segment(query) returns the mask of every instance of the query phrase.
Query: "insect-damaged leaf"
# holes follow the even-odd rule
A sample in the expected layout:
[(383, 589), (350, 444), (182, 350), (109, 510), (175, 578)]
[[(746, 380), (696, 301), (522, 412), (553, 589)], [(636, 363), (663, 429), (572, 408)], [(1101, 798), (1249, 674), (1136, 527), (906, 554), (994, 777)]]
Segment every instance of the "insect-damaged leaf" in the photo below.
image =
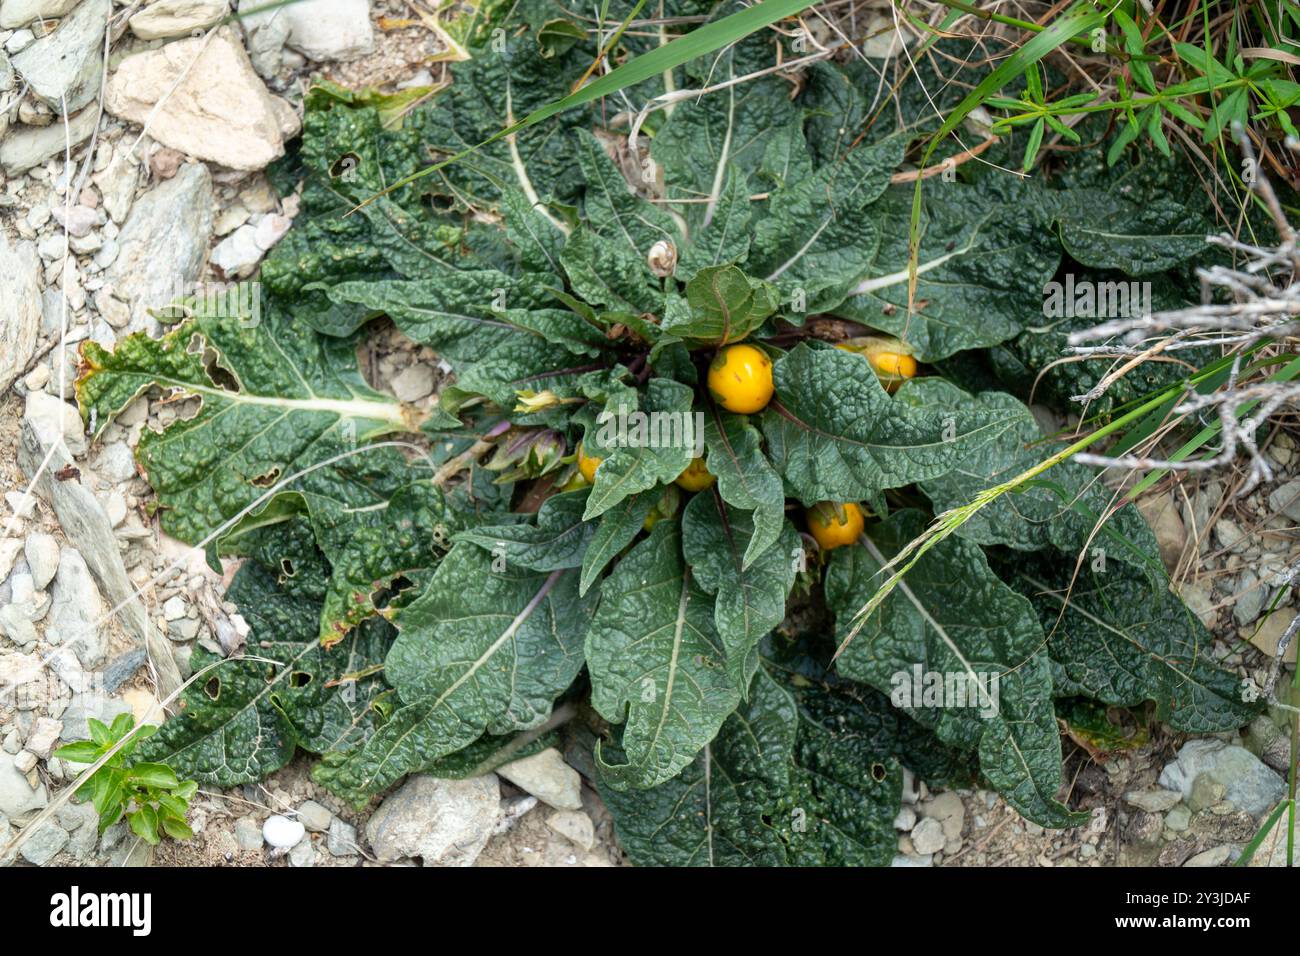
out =
[[(320, 753), (343, 744), (367, 720), (366, 707), (383, 685), (378, 677), (342, 678), (362, 673), (381, 662), (394, 633), (384, 621), (372, 621), (355, 631), (329, 653), (317, 640), (318, 603), (311, 598), (287, 593), (268, 572), (250, 560), (241, 568), (227, 594), (251, 625), (247, 655), (267, 660), (228, 660), (182, 695), (182, 711), (141, 744), (139, 754), (145, 759), (167, 764), (183, 777), (227, 788), (259, 780), (288, 763), (298, 746)], [(196, 671), (221, 659), (199, 647), (192, 658)]]
[(675, 778), (648, 790), (618, 790), (598, 774), (601, 794), (613, 814), (620, 844), (637, 865), (674, 866), (876, 866), (888, 864), (896, 852), (895, 818), (901, 802), (902, 772), (892, 752), (896, 747), (887, 702), (873, 710), (859, 699), (804, 682), (802, 687), (782, 684), (760, 669), (746, 703), (729, 716), (713, 742)]
[(144, 431), (136, 455), (159, 498), (164, 531), (193, 544), (294, 473), (312, 468), (292, 486), (304, 494), (367, 504), (380, 500), (363, 476), (388, 474), (385, 484), (408, 468), (394, 450), (381, 448), (341, 457), (375, 438), (416, 428), (421, 420), (414, 410), (369, 388), (358, 373), (351, 341), (322, 338), (310, 330), (272, 316), (255, 323), (234, 308), (217, 307), (216, 314), (200, 314), (156, 341), (141, 333), (127, 338), (111, 353), (88, 341), (82, 351), (89, 369), (77, 383), (78, 397), (87, 420), (93, 413), (100, 431), (130, 402), (154, 386), (169, 396), (193, 398), (198, 408), (191, 417), (180, 417), (163, 432)]

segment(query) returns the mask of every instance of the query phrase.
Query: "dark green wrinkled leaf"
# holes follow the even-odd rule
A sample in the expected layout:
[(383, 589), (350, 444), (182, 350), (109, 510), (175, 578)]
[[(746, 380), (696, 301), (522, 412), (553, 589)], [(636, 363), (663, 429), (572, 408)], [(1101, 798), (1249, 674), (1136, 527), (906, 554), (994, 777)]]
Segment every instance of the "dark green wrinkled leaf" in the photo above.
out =
[(644, 408), (627, 410), (626, 430), (622, 428), (619, 415), (606, 410), (604, 421), (588, 431), (585, 445), (587, 453), (603, 458), (587, 501), (584, 519), (589, 520), (604, 513), (630, 495), (637, 494), (674, 479), (688, 466), (695, 454), (694, 445), (704, 437), (696, 434), (691, 388), (670, 380), (657, 378), (651, 380), (646, 390)]
[[(837, 664), (841, 673), (890, 694), (912, 688), (911, 698), (900, 695), (895, 702), (949, 745), (978, 749), (982, 773), (1022, 815), (1045, 826), (1061, 827), (1078, 824), (1086, 815), (1072, 813), (1055, 799), (1062, 780), (1060, 742), (1052, 704), (1052, 678), (1041, 628), (1032, 607), (994, 575), (978, 546), (952, 536), (926, 552), (844, 651)], [(825, 578), (827, 602), (836, 616), (838, 637), (847, 636), (855, 615), (882, 581), (880, 570), (885, 561), (924, 530), (925, 518), (917, 511), (901, 511), (874, 528), (861, 546), (841, 549), (834, 554)], [(916, 668), (962, 690), (965, 698), (918, 700), (925, 685), (915, 686)]]
[(742, 569), (746, 569), (776, 541), (783, 527), (785, 502), (781, 480), (762, 451), (760, 434), (749, 422), (748, 417), (725, 412), (711, 402), (705, 418), (706, 463), (710, 473), (716, 476), (718, 489), (724, 501), (735, 507), (752, 511), (753, 530), (742, 561)]
[(694, 495), (682, 514), (683, 555), (701, 589), (715, 596), (714, 622), (725, 651), (728, 672), (739, 689), (747, 688), (758, 662), (757, 645), (785, 617), (786, 599), (794, 582), (797, 568), (794, 556), (800, 547), (798, 534), (787, 524), (775, 547), (767, 548), (747, 569), (742, 563), (754, 532), (752, 513), (726, 505), (710, 488)]
[(470, 543), (454, 545), (422, 595), (398, 615), (399, 632), (385, 663), (385, 677), (396, 689), (403, 705), (356, 751), (326, 760), (317, 770), (317, 779), (335, 792), (359, 800), (390, 785), (401, 776), (472, 743), (485, 733), (501, 734), (538, 725), (549, 715), (553, 700), (573, 681), (582, 663), (581, 641), (591, 608), (577, 597), (575, 572), (559, 570), (547, 574), (514, 568), (494, 569), (491, 555)]
[(1058, 696), (1084, 695), (1114, 706), (1134, 707), (1149, 699), (1155, 702), (1158, 718), (1182, 733), (1208, 733), (1237, 728), (1247, 723), (1262, 704), (1243, 702), (1240, 680), (1210, 662), (1211, 635), (1162, 580), (1155, 588), (1145, 575), (1120, 562), (1106, 562), (1100, 571), (1087, 562), (1076, 570), (1074, 561), (1039, 558), (1022, 562), (1012, 569), (1014, 586), (1031, 598), (1044, 627)]
[(652, 787), (673, 778), (707, 745), (740, 700), (740, 691), (728, 676), (726, 655), (713, 621), (713, 602), (686, 571), (681, 554), (681, 533), (676, 521), (660, 521), (647, 539), (634, 547), (602, 584), (600, 603), (586, 637), (586, 659), (592, 682), (592, 705), (611, 723), (625, 724), (622, 745), (626, 762), (610, 765), (598, 749), (596, 759), (611, 787)]
[(477, 527), (458, 533), (455, 540), (471, 542), (495, 555), (500, 554), (508, 563), (535, 571), (547, 572), (565, 568), (581, 567), (589, 544), (596, 530), (593, 523), (583, 521), (582, 515), (587, 496), (586, 490), (550, 496), (539, 510), (535, 524), (522, 523)]
[[(1075, 556), (1090, 548), (1102, 548), (1111, 558), (1141, 565), (1160, 564), (1155, 538), (1137, 510), (1131, 506), (1118, 509), (1099, 530), (1097, 524), (1119, 500), (1103, 485), (1095, 472), (1070, 460), (1054, 466), (1042, 480), (1015, 493), (1005, 494), (973, 514), (955, 533), (983, 545), (1006, 545), (1018, 550), (1037, 551), (1049, 545)], [(1012, 396), (998, 392), (986, 392), (973, 396), (942, 379), (926, 378), (909, 381), (898, 391), (896, 399), (920, 407), (950, 408), (961, 405), (1007, 412), (1017, 420), (994, 441), (972, 451), (950, 472), (919, 482), (939, 513), (971, 502), (982, 491), (1016, 477), (1056, 451), (1060, 443), (1047, 442), (1029, 409)]]
[(660, 496), (658, 491), (652, 490), (627, 497), (602, 514), (583, 559), (579, 593), (585, 594), (611, 560), (630, 543), (642, 529), (646, 520), (654, 509)]
[(862, 213), (886, 188), (891, 173), (901, 161), (904, 143), (901, 138), (893, 138), (854, 150), (843, 159), (816, 171), (812, 176), (794, 181), (772, 194), (763, 217), (756, 221), (747, 270), (777, 285), (785, 302), (801, 294), (806, 312), (825, 311), (837, 306), (871, 267), (880, 234), (873, 217)]
[(763, 415), (762, 424), (772, 462), (784, 478), (789, 492), (808, 506), (822, 500), (851, 501), (867, 499), (881, 491), (949, 472), (967, 454), (1002, 435), (1016, 420), (1006, 410), (988, 411), (959, 405), (946, 409), (931, 407), (920, 409), (889, 397), (861, 357), (836, 349), (814, 349), (803, 343), (773, 364), (776, 395)]
[(958, 351), (992, 345), (1012, 337), (1041, 316), (1044, 284), (1051, 279), (1059, 264), (1060, 252), (1045, 218), (1034, 215), (1028, 198), (1033, 188), (1016, 186), (997, 180), (972, 187), (961, 183), (940, 183), (924, 190), (914, 312), (908, 313), (908, 243), (912, 196), (910, 187), (891, 188), (868, 211), (881, 225), (881, 241), (874, 260), (848, 299), (834, 309), (835, 313), (902, 338), (921, 361), (937, 361)]

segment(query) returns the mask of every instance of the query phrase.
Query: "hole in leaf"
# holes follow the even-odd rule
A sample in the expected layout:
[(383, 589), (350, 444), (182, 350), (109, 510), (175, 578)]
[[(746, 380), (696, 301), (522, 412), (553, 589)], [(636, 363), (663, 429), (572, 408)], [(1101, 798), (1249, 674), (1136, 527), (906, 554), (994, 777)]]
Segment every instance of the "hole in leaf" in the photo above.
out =
[(219, 699), (221, 688), (220, 678), (216, 677), (212, 677), (204, 686), (204, 692), (211, 700), (216, 701)]
[(296, 689), (301, 689), (306, 687), (313, 681), (313, 675), (309, 673), (300, 671), (296, 671), (291, 674), (290, 681), (290, 686)]
[(213, 348), (204, 348), (202, 356), (202, 363), (206, 373), (214, 385), (223, 390), (236, 394), (242, 391), (242, 387), (234, 373), (220, 363), (220, 354)]
[(293, 578), (296, 574), (296, 568), (292, 560), (288, 558), (282, 558), (280, 562), (280, 567), (282, 575), (286, 578)]
[(265, 488), (274, 485), (281, 473), (281, 470), (277, 465), (262, 475), (255, 476), (251, 479), (251, 483), (256, 486)]
[(877, 763), (873, 763), (871, 769), (871, 775), (874, 780), (878, 782), (884, 781), (887, 776), (887, 771), (884, 765)]
[(361, 162), (360, 156), (353, 152), (348, 152), (337, 159), (331, 166), (329, 171), (331, 178), (338, 178), (343, 177), (347, 179), (354, 175)]

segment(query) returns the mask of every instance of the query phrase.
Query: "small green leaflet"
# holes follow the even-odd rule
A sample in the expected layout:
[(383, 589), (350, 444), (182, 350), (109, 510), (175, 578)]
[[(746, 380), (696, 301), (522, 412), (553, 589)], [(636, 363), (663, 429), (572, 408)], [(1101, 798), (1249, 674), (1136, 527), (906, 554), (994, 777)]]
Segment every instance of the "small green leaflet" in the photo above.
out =
[(624, 762), (610, 765), (598, 748), (595, 758), (610, 786), (619, 789), (653, 787), (674, 777), (712, 740), (724, 720), (738, 705), (741, 693), (728, 674), (726, 654), (713, 622), (713, 600), (699, 588), (683, 563), (678, 522), (663, 520), (655, 525), (649, 537), (634, 547), (601, 585), (601, 599), (586, 639), (586, 657), (592, 684), (592, 705), (610, 723), (625, 724), (623, 735)]
[(730, 264), (701, 268), (687, 284), (686, 293), (689, 310), (679, 321), (665, 321), (662, 326), (665, 332), (693, 345), (720, 345), (743, 340), (780, 306), (776, 286), (749, 277), (740, 269)]
[(583, 521), (582, 515), (587, 496), (587, 490), (552, 495), (542, 504), (535, 522), (480, 526), (457, 533), (454, 540), (471, 542), (513, 565), (542, 572), (581, 567), (588, 547), (596, 530), (594, 523)]

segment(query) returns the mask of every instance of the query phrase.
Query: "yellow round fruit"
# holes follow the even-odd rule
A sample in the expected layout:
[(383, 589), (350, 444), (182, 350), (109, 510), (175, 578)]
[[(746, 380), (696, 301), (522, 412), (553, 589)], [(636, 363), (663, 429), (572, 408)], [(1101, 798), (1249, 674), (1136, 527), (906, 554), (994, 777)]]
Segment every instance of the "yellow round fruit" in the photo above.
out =
[(698, 492), (711, 486), (716, 478), (708, 471), (703, 458), (694, 458), (684, 471), (675, 479), (675, 483), (684, 490), (691, 492)]
[(708, 387), (714, 398), (724, 408), (735, 413), (748, 414), (758, 412), (768, 404), (774, 392), (771, 360), (758, 348), (745, 344), (736, 344), (720, 350), (710, 365), (708, 375)]
[(861, 508), (853, 503), (843, 503), (837, 506), (834, 502), (822, 502), (806, 510), (805, 515), (809, 529), (821, 549), (827, 551), (855, 542), (862, 533), (864, 526), (864, 517)]
[(869, 361), (884, 385), (889, 388), (891, 384), (895, 386), (905, 380), (915, 376), (917, 369), (917, 362), (911, 355), (904, 353), (884, 352), (882, 351), (869, 356)]
[(918, 369), (918, 363), (899, 339), (886, 336), (868, 336), (853, 339), (837, 344), (837, 348), (863, 355), (867, 360), (884, 388), (892, 393), (905, 381), (915, 376)]
[(603, 461), (603, 458), (586, 455), (581, 443), (577, 447), (578, 462), (578, 466), (582, 475), (589, 484), (594, 484), (596, 472)]

